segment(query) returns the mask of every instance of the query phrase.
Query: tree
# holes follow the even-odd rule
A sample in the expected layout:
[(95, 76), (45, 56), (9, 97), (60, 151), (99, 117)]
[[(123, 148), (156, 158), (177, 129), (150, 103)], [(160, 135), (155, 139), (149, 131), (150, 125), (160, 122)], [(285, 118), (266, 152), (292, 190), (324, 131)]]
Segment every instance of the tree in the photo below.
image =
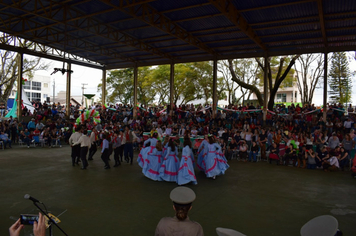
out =
[[(107, 79), (107, 101), (113, 103), (120, 102), (126, 104), (133, 103), (134, 87), (133, 88), (134, 76), (134, 68), (126, 68), (128, 69), (113, 70), (109, 71), (109, 75)], [(138, 93), (137, 95), (138, 102), (146, 105), (154, 100), (155, 95), (155, 91), (151, 87), (151, 78), (150, 80), (151, 73), (151, 69), (148, 67), (138, 67), (137, 89)], [(100, 83), (98, 86), (98, 91), (100, 91), (102, 86)]]
[(239, 87), (238, 84), (235, 88), (234, 85), (234, 81), (231, 80), (231, 74), (229, 70), (228, 61), (224, 60), (219, 60), (218, 63), (218, 73), (219, 71), (222, 75), (222, 81), (225, 85), (225, 88), (228, 94), (227, 95), (228, 103), (231, 104), (232, 104), (237, 102), (236, 95), (236, 91)]
[[(126, 68), (128, 69), (113, 70), (109, 71), (109, 75), (108, 75), (106, 83), (107, 87), (106, 86), (107, 94), (107, 101), (111, 103), (113, 103), (120, 102), (125, 104), (130, 103), (131, 100), (133, 96), (133, 69), (131, 68)], [(99, 84), (98, 87), (98, 91), (101, 91), (102, 85), (103, 84)]]
[[(299, 67), (297, 69), (297, 64), (295, 64), (296, 76), (297, 80), (297, 84), (301, 99), (302, 104), (312, 104), (313, 97), (315, 89), (319, 83), (321, 78), (323, 77), (324, 66), (324, 60), (322, 54), (304, 54), (297, 59), (299, 63)], [(315, 65), (315, 69), (310, 68)]]
[[(0, 50), (1, 65), (0, 72), (0, 103), (6, 103), (9, 97), (18, 77), (18, 56), (17, 58), (18, 53), (12, 52), (13, 51)], [(29, 79), (32, 79), (35, 71), (41, 70), (45, 70), (48, 68), (48, 64), (42, 63), (39, 57), (28, 56), (23, 58), (23, 75)]]
[[(277, 57), (276, 59), (272, 58), (268, 58), (267, 63), (267, 77), (269, 96), (268, 105), (268, 109), (271, 110), (273, 109), (275, 96), (282, 83), (288, 76), (291, 69), (299, 55), (296, 55), (291, 58), (286, 57)], [(242, 80), (234, 70), (234, 65), (233, 60), (229, 60), (229, 67), (232, 77), (233, 81), (234, 81), (244, 88), (250, 90), (256, 94), (258, 101), (261, 106), (264, 104), (264, 99), (256, 84), (250, 84)], [(264, 67), (263, 63), (261, 62), (259, 58), (255, 58), (255, 59), (259, 66), (262, 71)], [(274, 63), (278, 61), (278, 64)]]
[(170, 65), (160, 65), (156, 67), (158, 68), (153, 69), (152, 72), (150, 79), (151, 79), (151, 86), (158, 96), (158, 104), (162, 104), (169, 100), (170, 92), (169, 88), (170, 86)]
[(332, 54), (331, 61), (331, 65), (329, 73), (328, 81), (330, 89), (330, 96), (329, 98), (331, 103), (339, 103), (343, 104), (351, 101), (351, 96), (350, 92), (352, 87), (351, 75), (348, 62), (347, 57), (345, 52), (336, 52)]
[[(212, 99), (213, 95), (213, 63), (208, 61), (203, 61), (205, 62), (199, 62), (191, 63), (191, 65), (194, 71), (193, 81), (196, 83), (197, 89), (197, 97), (201, 97), (204, 98), (206, 104), (207, 104), (209, 99)], [(225, 90), (226, 88), (223, 77), (218, 77), (217, 80), (217, 96), (218, 100), (226, 98)]]
[(182, 64), (177, 64), (175, 65), (174, 76), (174, 104), (177, 104), (178, 100), (181, 99), (181, 104), (184, 104), (194, 100), (199, 99), (201, 98), (201, 94), (198, 91), (197, 81), (195, 80), (196, 76), (196, 74), (193, 68), (191, 63), (184, 63)]
[(150, 77), (151, 77), (151, 71), (150, 67), (139, 67), (138, 70), (137, 89), (137, 98), (138, 102), (143, 104), (146, 106), (150, 103), (154, 101), (156, 93), (156, 91), (152, 89), (151, 83), (152, 84)]
[[(246, 84), (257, 86), (259, 82), (258, 73), (258, 66), (257, 62), (253, 59), (240, 59), (238, 60), (234, 60), (233, 63), (233, 69), (235, 73), (239, 79), (239, 81), (243, 82)], [(241, 93), (240, 97), (235, 99), (236, 101), (234, 102), (239, 103), (242, 99), (242, 103), (245, 103), (245, 99), (249, 100), (251, 95), (252, 95), (253, 91), (242, 86), (237, 86), (234, 92), (239, 88)], [(223, 64), (229, 68), (228, 62), (224, 60)], [(230, 69), (229, 72), (230, 76), (232, 76), (232, 82), (236, 82), (233, 78), (232, 74)]]

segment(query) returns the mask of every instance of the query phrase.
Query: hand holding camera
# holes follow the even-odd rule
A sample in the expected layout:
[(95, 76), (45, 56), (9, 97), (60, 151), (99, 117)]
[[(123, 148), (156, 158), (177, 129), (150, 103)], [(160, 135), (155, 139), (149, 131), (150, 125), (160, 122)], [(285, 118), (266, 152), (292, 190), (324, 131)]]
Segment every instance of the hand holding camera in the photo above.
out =
[(24, 227), (24, 225), (33, 225), (33, 234), (36, 236), (45, 236), (46, 226), (44, 217), (40, 212), (39, 215), (34, 215), (22, 214), (18, 220), (9, 228), (9, 235), (12, 236), (19, 236), (21, 231)]

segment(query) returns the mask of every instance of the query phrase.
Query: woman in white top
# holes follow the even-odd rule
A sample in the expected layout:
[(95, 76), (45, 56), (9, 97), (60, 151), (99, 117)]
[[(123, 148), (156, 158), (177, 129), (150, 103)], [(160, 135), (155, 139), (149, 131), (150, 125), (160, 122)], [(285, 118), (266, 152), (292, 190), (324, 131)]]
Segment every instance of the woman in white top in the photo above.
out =
[(246, 143), (248, 146), (248, 150), (249, 150), (252, 144), (252, 139), (253, 135), (251, 131), (250, 130), (249, 128), (248, 130), (245, 134), (245, 139)]

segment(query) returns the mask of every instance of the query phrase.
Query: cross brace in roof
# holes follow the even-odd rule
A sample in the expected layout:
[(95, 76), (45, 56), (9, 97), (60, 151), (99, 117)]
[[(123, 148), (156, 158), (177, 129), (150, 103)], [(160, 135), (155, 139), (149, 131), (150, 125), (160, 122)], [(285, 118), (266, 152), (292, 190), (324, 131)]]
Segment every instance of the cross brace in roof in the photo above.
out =
[[(68, 45), (68, 40), (65, 45), (66, 51), (73, 48), (78, 49), (81, 54), (85, 54), (88, 52), (106, 57), (119, 58), (126, 61), (135, 62), (130, 58), (126, 58), (121, 54), (114, 50), (111, 50), (101, 46), (99, 46), (85, 39), (78, 37), (71, 37), (72, 40), (70, 45)], [(28, 35), (28, 39), (34, 41), (40, 41), (45, 42), (47, 46), (54, 48), (63, 48), (64, 42), (66, 41), (66, 37), (63, 34), (63, 32), (60, 32), (51, 28), (47, 28), (39, 32), (36, 31), (27, 33), (33, 35)], [(10, 29), (12, 27), (5, 27), (7, 28), (6, 32), (13, 34), (11, 35), (15, 35), (18, 33)], [(29, 25), (26, 19), (23, 19), (22, 25)], [(45, 33), (43, 37), (38, 37), (38, 33)]]
[[(5, 50), (20, 52), (30, 55), (41, 57), (53, 60), (69, 62), (75, 64), (89, 67), (98, 69), (102, 69), (103, 66), (95, 62), (89, 60), (85, 58), (75, 55), (56, 49), (47, 46), (36, 42), (32, 42), (28, 46), (28, 40), (23, 39), (15, 36), (2, 33), (0, 36), (0, 49)], [(65, 58), (63, 58), (65, 54)]]
[[(24, 30), (24, 33), (29, 33), (34, 31), (34, 38), (44, 38), (39, 36), (38, 30), (43, 30), (40, 32), (50, 29), (54, 31), (52, 27), (58, 25), (65, 24), (69, 27), (75, 28), (76, 29), (66, 33), (73, 33), (71, 32), (83, 31), (91, 33), (96, 36), (111, 40), (120, 44), (134, 47), (147, 52), (167, 58), (170, 58), (170, 55), (162, 52), (155, 48), (131, 36), (108, 24), (100, 22), (92, 17), (92, 16), (107, 12), (108, 11), (114, 11), (114, 9), (98, 12), (87, 15), (73, 8), (69, 5), (55, 3), (51, 6), (56, 8), (52, 10), (50, 9), (46, 9), (54, 15), (47, 15), (49, 14), (42, 15), (38, 13), (27, 11), (23, 9), (17, 9), (28, 13), (26, 14), (32, 13), (38, 17), (42, 17), (55, 23), (45, 25), (34, 21), (36, 27)], [(123, 0), (120, 4), (121, 8), (133, 7), (138, 4), (153, 1), (151, 0), (143, 0), (127, 1)], [(116, 51), (112, 50), (111, 53), (121, 59), (134, 62), (134, 59), (128, 58)], [(54, 17), (60, 10), (66, 11), (65, 12), (63, 21), (55, 20)], [(57, 42), (63, 42), (63, 38), (59, 37), (64, 33), (60, 31), (51, 34), (51, 37), (58, 38)], [(71, 35), (66, 39), (68, 43), (72, 41), (84, 40), (83, 37), (74, 37)], [(22, 18), (22, 21), (31, 20), (27, 18), (26, 19)], [(21, 23), (29, 27), (30, 24)], [(48, 39), (47, 35), (43, 36)], [(61, 5), (61, 9), (57, 7)], [(90, 44), (90, 41), (85, 42)], [(45, 10), (41, 11), (45, 13)], [(13, 6), (8, 5), (9, 7)]]
[(255, 33), (251, 27), (244, 18), (239, 12), (237, 8), (234, 5), (231, 0), (208, 0), (221, 12), (233, 23), (237, 26), (251, 39), (261, 48), (265, 51), (266, 51), (266, 47), (261, 40)]
[[(176, 23), (172, 21), (154, 8), (147, 4), (143, 4), (136, 6), (124, 8), (119, 5), (116, 5), (109, 0), (101, 0), (105, 3), (116, 9), (124, 12), (128, 14), (137, 19), (139, 19), (154, 27), (159, 29), (166, 33), (167, 33), (196, 47), (213, 55), (215, 52), (208, 47), (197, 38), (193, 36), (193, 35), (182, 28)], [(140, 15), (136, 14), (139, 12), (143, 13)]]

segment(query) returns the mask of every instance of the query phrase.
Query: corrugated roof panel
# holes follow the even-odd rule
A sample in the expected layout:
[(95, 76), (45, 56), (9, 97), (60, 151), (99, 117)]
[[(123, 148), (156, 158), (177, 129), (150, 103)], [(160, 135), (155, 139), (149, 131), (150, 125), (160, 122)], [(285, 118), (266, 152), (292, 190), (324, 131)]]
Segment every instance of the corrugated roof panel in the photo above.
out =
[(243, 12), (242, 14), (248, 23), (256, 23), (266, 21), (274, 21), (278, 20), (289, 19), (312, 16), (318, 15), (317, 4), (316, 2), (309, 2), (307, 3), (284, 6), (275, 8), (271, 8), (258, 10), (246, 12)]
[(295, 40), (299, 39), (316, 38), (322, 38), (322, 33), (318, 31), (313, 31), (315, 32), (312, 32), (304, 34), (283, 35), (278, 36), (277, 38), (275, 37), (268, 37), (262, 39), (264, 40), (261, 40), (265, 43), (277, 41), (282, 41)]
[(147, 37), (154, 37), (162, 34), (162, 32), (161, 30), (154, 27), (149, 27), (147, 28), (143, 28), (126, 30), (125, 33), (126, 33), (138, 39), (141, 39)]
[(177, 21), (184, 20), (191, 18), (199, 17), (203, 17), (207, 16), (205, 19), (217, 14), (221, 14), (221, 13), (218, 9), (211, 5), (208, 5), (204, 6), (192, 8), (181, 10), (174, 11), (166, 13), (164, 15), (173, 21)]
[(80, 4), (77, 4), (76, 7), (78, 9), (82, 12), (86, 14), (90, 14), (106, 10), (112, 9), (113, 8), (106, 4), (101, 4), (103, 3), (97, 0), (93, 0), (89, 2), (84, 2)]
[(279, 28), (275, 28), (262, 30), (257, 30), (255, 31), (257, 35), (262, 36), (278, 34), (285, 34), (294, 32), (313, 31), (320, 31), (320, 24), (310, 24), (306, 25), (300, 25), (288, 27)]
[(236, 46), (249, 44), (253, 44), (256, 45), (252, 40), (248, 39), (244, 40), (234, 41), (220, 42), (219, 42), (207, 44), (208, 46), (213, 48), (227, 46), (232, 46), (230, 47)]
[(356, 18), (352, 20), (330, 21), (327, 21), (325, 25), (326, 29), (340, 28), (347, 27), (354, 27), (356, 24)]
[(176, 45), (187, 44), (186, 42), (179, 39), (175, 39), (171, 40), (158, 42), (154, 42), (148, 43), (151, 45), (158, 48), (163, 47), (174, 46)]
[(205, 52), (200, 50), (193, 50), (189, 51), (181, 52), (171, 53), (172, 56), (177, 57), (182, 57), (193, 54), (209, 54)]
[(328, 37), (328, 42), (341, 41), (350, 41), (354, 40), (356, 43), (356, 35), (351, 35), (347, 36), (342, 36), (332, 37)]
[(181, 0), (173, 1), (161, 0), (158, 0), (147, 3), (159, 11), (166, 11), (168, 10), (181, 8), (189, 6), (195, 6), (195, 5), (199, 6), (199, 4), (203, 4), (208, 2), (205, 0)]
[(342, 20), (350, 18), (355, 18), (356, 16), (356, 11), (352, 11), (354, 12), (345, 13), (334, 15), (333, 14), (325, 15), (325, 21), (339, 20), (343, 21)]
[(133, 19), (133, 17), (126, 13), (122, 11), (118, 10), (114, 10), (103, 14), (99, 14), (95, 16), (96, 19), (102, 22), (107, 23), (114, 22), (130, 18)]
[(317, 24), (321, 21), (319, 21), (319, 16), (314, 16), (316, 17), (305, 19), (296, 19), (290, 20), (283, 22), (271, 23), (267, 24), (263, 23), (259, 25), (255, 25), (251, 26), (254, 31), (259, 30), (267, 28), (282, 28), (287, 27), (290, 25), (295, 25), (302, 24), (300, 25), (307, 24)]
[(239, 45), (241, 46), (236, 46), (228, 48), (220, 48), (214, 49), (218, 54), (223, 53), (229, 51), (239, 51), (252, 50), (256, 50), (260, 47), (256, 47), (256, 45)]
[(233, 26), (235, 25), (224, 16), (213, 16), (215, 17), (211, 17), (202, 19), (198, 19), (190, 21), (178, 22), (178, 24), (188, 32), (197, 30), (207, 27), (205, 26), (209, 26), (211, 28), (221, 28)]
[(120, 21), (113, 21), (115, 22), (110, 24), (110, 25), (118, 29), (123, 30), (127, 30), (139, 27), (145, 26), (149, 25), (148, 24), (144, 22), (138, 21), (136, 19), (132, 18), (130, 19), (128, 19)]
[(331, 43), (327, 46), (334, 47), (354, 47), (356, 46), (356, 42), (339, 42), (337, 43)]
[(323, 39), (321, 38), (319, 39), (302, 40), (300, 41), (288, 41), (280, 42), (266, 43), (268, 46), (269, 47), (273, 47), (290, 46), (300, 46), (306, 44), (310, 44), (323, 43)]
[(194, 46), (185, 46), (183, 47), (174, 47), (162, 49), (159, 49), (163, 52), (168, 53), (177, 53), (185, 51), (195, 50), (199, 49), (197, 50), (201, 50)]
[(233, 33), (234, 34), (238, 35), (240, 37), (245, 37), (246, 35), (242, 32), (236, 28), (236, 30), (226, 29), (222, 28), (222, 29), (211, 31), (205, 32), (201, 32), (193, 33), (193, 35), (200, 38), (212, 36), (210, 35), (220, 35), (218, 34), (224, 35)]
[(252, 1), (240, 0), (234, 0), (232, 1), (236, 8), (239, 10), (251, 9), (259, 7), (268, 6), (273, 5), (286, 3), (291, 2), (293, 2), (293, 0), (265, 0), (261, 1), (257, 0)]
[(343, 1), (327, 0), (323, 0), (323, 6), (324, 14), (336, 13), (340, 13), (354, 11), (356, 10), (356, 1)]
[(162, 41), (175, 40), (176, 40), (176, 38), (170, 35), (165, 34), (161, 34), (155, 37), (147, 37), (140, 39), (143, 41), (147, 43), (157, 43)]
[(247, 38), (245, 37), (247, 36), (242, 33), (228, 32), (228, 33), (221, 35), (215, 35), (202, 37), (198, 37), (202, 42), (206, 42), (207, 43), (213, 41), (223, 40), (228, 39), (234, 39)]
[(345, 29), (331, 30), (327, 30), (327, 32), (326, 33), (328, 37), (334, 36), (339, 37), (345, 35), (347, 36), (352, 35), (356, 35), (356, 28), (351, 29), (351, 28), (349, 29)]

